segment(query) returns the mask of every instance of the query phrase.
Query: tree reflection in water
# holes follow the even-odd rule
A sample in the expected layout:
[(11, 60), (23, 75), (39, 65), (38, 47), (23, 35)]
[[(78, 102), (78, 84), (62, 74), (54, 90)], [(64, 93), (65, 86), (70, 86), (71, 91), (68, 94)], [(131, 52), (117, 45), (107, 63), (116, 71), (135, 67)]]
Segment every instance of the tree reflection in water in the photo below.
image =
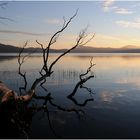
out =
[[(39, 119), (44, 119), (42, 118), (47, 117), (48, 123), (51, 130), (53, 134), (57, 138), (61, 138), (61, 137), (55, 130), (53, 125), (55, 125), (56, 124), (52, 124), (51, 119), (49, 108), (50, 105), (58, 110), (60, 110), (69, 113), (75, 113), (79, 120), (81, 120), (85, 115), (84, 109), (80, 109), (85, 106), (86, 106), (88, 102), (93, 101), (93, 97), (91, 95), (95, 93), (89, 88), (84, 85), (89, 79), (94, 78), (94, 76), (92, 72), (91, 73), (91, 68), (95, 65), (93, 64), (92, 63), (92, 59), (91, 59), (89, 68), (87, 70), (84, 74), (79, 75), (79, 80), (75, 86), (73, 90), (67, 97), (68, 100), (72, 101), (72, 103), (76, 106), (74, 107), (66, 107), (55, 103), (55, 99), (49, 91), (41, 84), (40, 87), (46, 92), (46, 96), (38, 96), (35, 94), (33, 98), (35, 101), (35, 103), (31, 103), (31, 101), (26, 102), (22, 102), (22, 100), (16, 101), (11, 97), (11, 99), (6, 102), (2, 102), (0, 106), (0, 127), (1, 132), (0, 134), (0, 138), (28, 138), (28, 137), (30, 133), (30, 129), (32, 122), (33, 117), (38, 113), (41, 112), (43, 113)], [(81, 103), (79, 103), (78, 99), (74, 98), (79, 88), (84, 89), (86, 89), (91, 97), (87, 99), (86, 99)], [(35, 104), (40, 100), (42, 101), (41, 105), (40, 105)]]
[[(51, 93), (48, 92), (47, 89), (43, 88), (47, 92), (45, 96), (37, 96), (36, 89), (39, 85), (42, 87), (46, 81), (46, 78), (50, 77), (54, 71), (53, 69), (56, 64), (60, 59), (73, 50), (78, 47), (86, 45), (89, 42), (94, 38), (95, 34), (88, 36), (87, 31), (87, 27), (79, 32), (79, 34), (74, 45), (70, 48), (66, 50), (56, 58), (53, 62), (49, 63), (50, 57), (50, 52), (51, 46), (55, 44), (57, 40), (60, 35), (68, 26), (71, 22), (76, 16), (78, 12), (78, 8), (72, 17), (71, 17), (67, 20), (64, 19), (64, 21), (61, 29), (55, 32), (50, 39), (47, 45), (43, 45), (43, 44), (36, 40), (36, 43), (41, 46), (43, 64), (39, 72), (40, 76), (34, 80), (31, 86), (28, 91), (26, 90), (27, 86), (26, 72), (22, 72), (22, 66), (27, 58), (31, 55), (32, 52), (27, 54), (28, 55), (22, 55), (28, 43), (28, 41), (26, 41), (24, 45), (21, 49), (18, 56), (18, 63), (19, 65), (18, 70), (18, 74), (23, 78), (25, 82), (23, 86), (19, 88), (21, 93), (22, 90), (25, 90), (25, 95), (20, 94), (19, 96), (15, 91), (14, 91), (8, 88), (4, 83), (0, 81), (0, 90), (1, 94), (5, 94), (2, 97), (0, 107), (0, 121), (1, 132), (0, 137), (5, 138), (28, 138), (29, 134), (30, 127), (32, 123), (33, 116), (38, 112), (42, 111), (47, 114), (47, 116), (49, 123), (51, 129), (56, 136), (57, 136), (55, 131), (54, 130), (50, 120), (50, 112), (48, 109), (49, 104), (59, 110), (66, 112), (75, 112), (80, 120), (80, 116), (84, 114), (83, 110), (72, 107), (67, 108), (54, 102), (55, 100)], [(91, 58), (89, 69), (84, 73), (79, 75), (79, 79), (80, 79), (75, 86), (72, 92), (68, 95), (68, 99), (72, 101), (76, 106), (85, 106), (89, 101), (93, 101), (93, 98), (87, 99), (82, 103), (80, 103), (74, 97), (76, 93), (79, 88), (85, 88), (90, 94), (92, 93), (90, 89), (82, 85), (85, 83), (90, 79), (94, 77), (95, 76), (91, 73), (91, 69), (94, 65)], [(44, 100), (42, 104), (38, 106), (37, 104), (31, 104), (33, 99), (37, 99), (36, 103), (40, 101), (37, 100)]]

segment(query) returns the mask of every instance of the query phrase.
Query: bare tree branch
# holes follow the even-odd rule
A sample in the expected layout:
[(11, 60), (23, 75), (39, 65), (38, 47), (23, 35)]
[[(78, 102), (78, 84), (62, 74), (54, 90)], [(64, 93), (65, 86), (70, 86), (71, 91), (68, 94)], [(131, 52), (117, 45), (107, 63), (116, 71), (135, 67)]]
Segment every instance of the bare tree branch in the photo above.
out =
[(18, 70), (18, 74), (22, 77), (23, 77), (24, 82), (24, 86), (19, 88), (21, 94), (23, 92), (20, 90), (24, 89), (22, 90), (26, 91), (27, 85), (27, 83), (26, 72), (22, 73), (24, 72), (21, 72), (22, 66), (24, 62), (25, 62), (28, 57), (30, 57), (30, 55), (36, 51), (36, 49), (32, 52), (28, 53), (24, 55), (22, 55), (24, 51), (26, 46), (27, 46), (28, 42), (29, 41), (26, 41), (22, 48), (20, 50), (18, 57), (18, 63), (19, 65)]
[(42, 43), (41, 43), (37, 40), (36, 39), (36, 43), (40, 45), (42, 50), (43, 55), (42, 53), (43, 61), (43, 66), (40, 72), (41, 75), (43, 70), (45, 70), (46, 73), (47, 71), (46, 58), (46, 49), (48, 48), (44, 48)]
[(92, 59), (91, 57), (90, 64), (90, 65), (86, 72), (87, 73), (80, 74), (79, 77), (80, 80), (76, 85), (72, 92), (72, 93), (67, 96), (68, 98), (72, 98), (75, 94), (80, 86), (82, 85), (87, 81), (92, 78), (94, 78), (94, 75), (87, 76), (87, 75), (91, 70), (91, 69), (95, 64), (92, 63)]
[(78, 9), (77, 9), (75, 14), (66, 22), (64, 18), (63, 17), (64, 21), (63, 25), (61, 29), (55, 33), (54, 34), (51, 38), (48, 44), (48, 48), (47, 46), (48, 50), (47, 48), (46, 61), (46, 65), (48, 60), (48, 59), (51, 45), (55, 43), (57, 39), (60, 34), (61, 33), (65, 30), (70, 23), (76, 16), (78, 12)]
[[(75, 44), (73, 47), (67, 50), (56, 58), (50, 65), (49, 67), (48, 64), (48, 59), (50, 52), (50, 48), (52, 44), (56, 42), (58, 37), (59, 37), (60, 33), (62, 33), (68, 26), (75, 17), (77, 14), (78, 10), (77, 9), (75, 13), (67, 22), (64, 17), (63, 19), (64, 21), (62, 28), (55, 33), (54, 33), (49, 42), (46, 48), (45, 46), (44, 48), (43, 44), (36, 40), (36, 43), (41, 47), (43, 54), (42, 53), (43, 60), (43, 64), (42, 68), (40, 72), (40, 77), (36, 79), (35, 80), (31, 86), (30, 90), (27, 92), (27, 96), (22, 96), (17, 98), (23, 100), (24, 99), (26, 102), (28, 98), (30, 100), (35, 94), (35, 89), (40, 83), (41, 87), (46, 81), (46, 78), (50, 76), (53, 72), (52, 69), (55, 64), (64, 56), (70, 52), (77, 47), (80, 46), (87, 44), (88, 42), (92, 40), (95, 34), (93, 34), (89, 39), (87, 33), (87, 27), (80, 32)], [(24, 50), (27, 45), (27, 41), (21, 50), (20, 50), (18, 58), (19, 68), (18, 70), (20, 75), (23, 77), (25, 84), (24, 89), (26, 89), (27, 85), (26, 72), (24, 73), (21, 72), (21, 68), (23, 64), (24, 63), (26, 58), (27, 58), (31, 55), (30, 54), (29, 52), (27, 55), (22, 56), (22, 54)], [(89, 68), (88, 68), (86, 73), (80, 75), (80, 80), (75, 87), (73, 91), (70, 95), (70, 97), (74, 96), (75, 93), (79, 87), (81, 85), (91, 78), (95, 76), (93, 75), (92, 75), (85, 77), (90, 71), (90, 70), (94, 64), (92, 64), (92, 60), (91, 59), (90, 66)]]
[[(13, 106), (15, 110), (13, 110), (11, 115), (8, 110), (8, 114), (9, 112), (11, 118), (10, 119), (14, 116), (15, 117), (13, 121), (18, 122), (20, 123), (16, 125), (26, 133), (24, 128), (20, 127), (23, 126), (25, 127), (26, 120), (22, 122), (22, 120), (24, 120), (23, 116), (29, 117), (26, 115), (27, 110), (31, 109), (32, 111), (31, 110), (32, 113), (38, 110), (46, 110), (50, 127), (53, 129), (51, 123), (48, 109), (47, 107), (48, 103), (57, 109), (63, 111), (68, 112), (72, 112), (76, 113), (79, 119), (81, 118), (81, 114), (84, 114), (84, 111), (80, 109), (77, 109), (73, 107), (66, 108), (55, 103), (51, 95), (51, 93), (47, 94), (47, 96), (38, 96), (35, 94), (35, 90), (38, 85), (42, 86), (46, 81), (46, 78), (50, 76), (53, 72), (52, 69), (55, 64), (64, 56), (70, 52), (74, 49), (79, 46), (82, 46), (86, 44), (93, 39), (93, 38), (95, 34), (93, 34), (89, 39), (87, 33), (86, 35), (87, 28), (84, 29), (80, 32), (78, 37), (74, 46), (67, 50), (63, 53), (58, 56), (50, 65), (49, 67), (48, 62), (48, 61), (50, 53), (50, 49), (52, 45), (56, 42), (60, 34), (66, 29), (73, 19), (77, 15), (78, 9), (75, 14), (67, 21), (63, 18), (64, 21), (61, 29), (54, 33), (49, 42), (47, 46), (45, 48), (43, 44), (36, 40), (36, 43), (41, 47), (42, 51), (43, 65), (40, 71), (40, 75), (32, 84), (30, 89), (26, 93), (26, 95), (17, 95), (17, 93), (10, 89), (3, 83), (0, 80), (0, 91), (3, 95), (2, 99), (2, 103), (4, 105), (10, 103), (7, 101), (12, 101), (10, 100), (11, 96), (14, 102), (14, 106)], [(92, 68), (95, 64), (92, 63), (92, 58), (90, 61), (90, 65), (85, 73), (79, 75), (79, 81), (75, 86), (70, 95), (69, 93), (68, 99), (69, 99), (74, 102), (74, 104), (81, 107), (81, 106), (85, 106), (89, 101), (93, 101), (93, 98), (87, 99), (82, 103), (79, 103), (74, 97), (74, 96), (79, 88), (84, 88), (91, 93), (90, 89), (83, 86), (84, 83), (90, 79), (94, 77), (94, 75), (92, 75), (91, 70)], [(26, 59), (30, 56), (32, 52), (27, 54), (28, 55), (22, 55), (28, 42), (27, 41), (21, 49), (18, 56), (18, 65), (19, 63), (18, 71), (19, 75), (23, 77), (24, 81), (24, 87), (20, 87), (26, 90), (27, 85), (26, 72), (24, 74), (22, 71), (22, 67)], [(28, 105), (29, 101), (34, 97), (36, 99), (44, 100), (44, 103), (39, 108), (37, 107), (29, 107)], [(20, 105), (19, 102), (20, 102), (24, 103), (22, 104), (23, 110), (20, 107), (22, 113), (21, 115), (19, 109)], [(43, 87), (42, 88), (48, 93), (47, 89)], [(0, 17), (0, 19), (5, 19), (9, 19), (2, 17)], [(16, 115), (16, 117), (13, 115), (17, 114)], [(88, 77), (89, 72), (90, 74)], [(31, 114), (30, 119), (32, 116)], [(2, 107), (1, 104), (0, 107)]]
[(93, 60), (93, 56), (90, 61), (90, 65), (86, 72), (82, 74), (81, 73), (79, 77), (82, 82), (84, 76), (86, 76), (90, 71), (91, 73), (91, 69), (95, 64), (91, 61)]
[(78, 103), (78, 101), (74, 98), (73, 97), (69, 98), (69, 99), (74, 102), (74, 104), (78, 105), (76, 106), (82, 106), (80, 107), (86, 106), (86, 104), (90, 101), (94, 101), (94, 99), (93, 98), (87, 99), (82, 103)]
[[(43, 68), (45, 71), (46, 73), (45, 74), (41, 74), (41, 77), (35, 80), (31, 88), (31, 90), (34, 90), (37, 85), (43, 80), (47, 77), (48, 77), (53, 73), (52, 69), (53, 67), (58, 61), (59, 60), (65, 55), (67, 54), (74, 49), (80, 45), (87, 43), (92, 39), (93, 39), (93, 38), (95, 34), (92, 36), (91, 37), (88, 41), (84, 42), (83, 39), (85, 36), (86, 30), (85, 32), (86, 28), (85, 30), (81, 30), (83, 31), (79, 33), (79, 37), (76, 41), (76, 43), (73, 47), (69, 49), (65, 52), (63, 53), (59, 56), (57, 57), (59, 58), (55, 58), (57, 59), (53, 61), (50, 66), (48, 71), (48, 68), (46, 71), (44, 68), (45, 67), (47, 67), (47, 64), (45, 60), (45, 65), (44, 63)], [(86, 82), (88, 80), (87, 78)]]
[(79, 35), (78, 39), (76, 40), (76, 44), (74, 46), (63, 53), (54, 61), (52, 63), (49, 68), (49, 72), (53, 71), (52, 70), (52, 68), (59, 60), (60, 59), (65, 55), (67, 54), (76, 48), (76, 47), (85, 45), (86, 44), (90, 41), (92, 40), (95, 35), (94, 33), (90, 38), (91, 39), (89, 39), (85, 42), (82, 40), (86, 38), (84, 37), (88, 37), (86, 36), (85, 35), (87, 28), (86, 28), (80, 32)]
[(24, 86), (19, 88), (21, 93), (21, 89), (22, 89), (26, 90), (27, 86), (26, 72), (24, 73), (21, 72), (21, 67), (25, 60), (25, 58), (28, 56), (25, 56), (21, 57), (22, 54), (24, 50), (27, 45), (28, 42), (25, 42), (24, 46), (22, 47), (19, 53), (18, 58), (18, 62), (19, 66), (18, 70), (18, 74), (23, 77), (24, 81)]
[(93, 93), (91, 89), (85, 86), (83, 86), (84, 83), (90, 79), (94, 77), (94, 75), (90, 74), (92, 75), (87, 76), (90, 71), (91, 73), (91, 69), (95, 64), (92, 63), (92, 59), (94, 58), (91, 58), (90, 62), (90, 66), (89, 67), (85, 73), (79, 75), (79, 77), (80, 81), (77, 83), (72, 92), (72, 93), (67, 96), (67, 98), (71, 100), (73, 102), (74, 102), (75, 105), (81, 106), (85, 106), (89, 101), (93, 101), (95, 99), (91, 98), (87, 99), (82, 103), (79, 103), (74, 97), (74, 96), (76, 93), (78, 89), (78, 88), (82, 88), (86, 89), (89, 93), (91, 95)]
[(47, 114), (47, 116), (50, 128), (55, 136), (60, 138), (61, 137), (57, 134), (56, 133), (52, 125), (50, 117), (50, 113), (47, 107), (45, 110), (45, 111)]
[(85, 89), (88, 91), (91, 96), (94, 94), (96, 93), (92, 91), (91, 88), (89, 88), (83, 85), (80, 85), (80, 88)]
[[(43, 62), (44, 62), (41, 72), (41, 77), (35, 80), (31, 88), (31, 90), (34, 90), (37, 85), (43, 80), (47, 77), (49, 77), (53, 72), (51, 70), (52, 66), (57, 62), (54, 62), (49, 69), (48, 71), (48, 62), (47, 64), (49, 55), (50, 52), (50, 49), (51, 45), (55, 43), (60, 33), (61, 33), (65, 30), (72, 20), (77, 14), (78, 10), (76, 10), (76, 12), (66, 23), (64, 19), (64, 23), (61, 29), (55, 33), (54, 34), (51, 38), (49, 42), (47, 47), (45, 48), (43, 48), (43, 45), (36, 40), (36, 41), (41, 47), (43, 51)], [(43, 69), (45, 72), (45, 74), (42, 73)]]
[[(80, 113), (84, 114), (84, 111), (80, 109), (75, 109), (74, 107), (70, 108), (65, 108), (57, 104), (52, 101), (54, 99), (51, 97), (51, 93), (50, 93), (46, 96), (34, 96), (35, 100), (36, 99), (46, 100), (45, 105), (47, 105), (48, 102), (53, 106), (57, 108), (59, 110), (66, 112), (74, 112), (78, 115), (78, 119), (80, 117)], [(85, 101), (85, 103), (86, 101), (85, 106), (86, 104), (88, 101), (89, 100)], [(44, 107), (42, 108), (46, 108), (46, 106), (42, 106)]]

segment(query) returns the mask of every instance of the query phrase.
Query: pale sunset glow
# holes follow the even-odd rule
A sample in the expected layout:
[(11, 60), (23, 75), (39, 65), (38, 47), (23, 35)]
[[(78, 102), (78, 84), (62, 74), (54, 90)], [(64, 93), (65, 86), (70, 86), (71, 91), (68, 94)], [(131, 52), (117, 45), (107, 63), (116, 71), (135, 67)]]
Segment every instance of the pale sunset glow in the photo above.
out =
[(66, 20), (73, 15), (77, 8), (79, 8), (78, 14), (69, 26), (65, 31), (60, 37), (58, 41), (55, 45), (55, 49), (69, 48), (75, 41), (80, 30), (89, 25), (89, 29), (88, 30), (89, 34), (96, 33), (95, 38), (86, 46), (101, 47), (105, 47), (118, 48), (123, 47), (127, 45), (132, 45), (136, 46), (140, 48), (140, 3), (139, 1), (126, 1), (108, 0), (103, 1), (44, 1), (8, 1), (4, 9), (2, 7), (0, 10), (0, 17), (6, 17), (12, 20), (6, 20), (0, 21), (0, 42), (5, 44), (9, 44), (13, 45), (20, 46), (27, 40), (31, 43), (28, 44), (35, 47), (39, 46), (35, 42), (36, 38), (44, 43), (46, 43), (54, 32), (61, 28), (63, 24), (63, 16)]

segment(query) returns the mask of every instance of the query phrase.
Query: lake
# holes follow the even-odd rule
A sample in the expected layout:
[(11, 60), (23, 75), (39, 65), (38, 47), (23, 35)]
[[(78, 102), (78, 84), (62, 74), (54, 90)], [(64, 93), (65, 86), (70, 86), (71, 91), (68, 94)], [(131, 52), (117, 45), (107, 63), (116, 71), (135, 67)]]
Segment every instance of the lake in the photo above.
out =
[[(61, 59), (54, 67), (54, 72), (50, 78), (47, 78), (47, 81), (44, 86), (53, 98), (53, 102), (62, 108), (66, 108), (63, 110), (58, 107), (48, 104), (47, 109), (47, 113), (42, 110), (35, 113), (32, 118), (27, 135), (21, 136), (21, 138), (90, 138), (140, 138), (140, 54), (69, 54)], [(7, 84), (9, 87), (19, 93), (19, 87), (24, 84), (23, 79), (18, 74), (18, 66), (17, 59), (16, 55), (12, 55), (7, 56), (3, 55), (0, 56), (0, 80)], [(89, 94), (89, 92), (85, 89), (81, 88), (80, 87), (76, 93), (75, 98), (79, 104), (82, 104), (86, 99), (93, 98), (93, 101), (89, 101), (86, 105), (80, 106), (76, 104), (71, 100), (70, 101), (67, 97), (72, 91), (76, 84), (79, 80), (79, 74), (84, 73), (89, 66), (91, 57), (93, 57), (93, 61), (96, 65), (92, 69), (95, 77), (87, 81), (84, 85), (92, 90), (93, 94)], [(34, 80), (39, 76), (39, 72), (42, 65), (42, 58), (40, 54), (29, 57), (23, 65), (22, 71), (27, 73), (28, 87), (29, 88)], [(48, 93), (40, 87), (38, 87), (36, 91), (38, 95), (45, 95)], [(32, 99), (32, 104), (42, 105), (43, 101)], [(51, 54), (50, 59), (50, 63), (55, 60), (58, 54)], [(81, 112), (73, 111), (67, 111), (71, 108), (77, 110), (81, 110)]]

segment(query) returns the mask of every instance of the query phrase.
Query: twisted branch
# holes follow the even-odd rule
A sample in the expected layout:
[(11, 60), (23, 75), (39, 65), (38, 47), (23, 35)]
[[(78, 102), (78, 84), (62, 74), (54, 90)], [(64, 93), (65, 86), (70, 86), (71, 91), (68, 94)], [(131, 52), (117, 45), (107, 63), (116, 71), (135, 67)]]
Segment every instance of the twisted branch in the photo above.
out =
[(68, 98), (72, 98), (75, 94), (80, 86), (81, 86), (87, 81), (92, 78), (94, 78), (94, 75), (87, 76), (90, 71), (91, 73), (91, 69), (95, 64), (92, 63), (92, 59), (94, 58), (91, 58), (90, 62), (90, 66), (89, 67), (85, 73), (79, 75), (79, 78), (80, 80), (76, 85), (72, 92), (72, 93), (67, 96)]
[(86, 37), (87, 37), (85, 34), (87, 29), (86, 28), (79, 33), (79, 37), (77, 38), (76, 43), (74, 46), (63, 53), (59, 56), (58, 55), (58, 59), (57, 57), (56, 60), (52, 62), (52, 63), (49, 68), (49, 72), (52, 72), (52, 69), (53, 67), (62, 57), (70, 52), (79, 46), (82, 46), (86, 44), (94, 38), (95, 34), (92, 35), (88, 40), (84, 42), (85, 38)]

